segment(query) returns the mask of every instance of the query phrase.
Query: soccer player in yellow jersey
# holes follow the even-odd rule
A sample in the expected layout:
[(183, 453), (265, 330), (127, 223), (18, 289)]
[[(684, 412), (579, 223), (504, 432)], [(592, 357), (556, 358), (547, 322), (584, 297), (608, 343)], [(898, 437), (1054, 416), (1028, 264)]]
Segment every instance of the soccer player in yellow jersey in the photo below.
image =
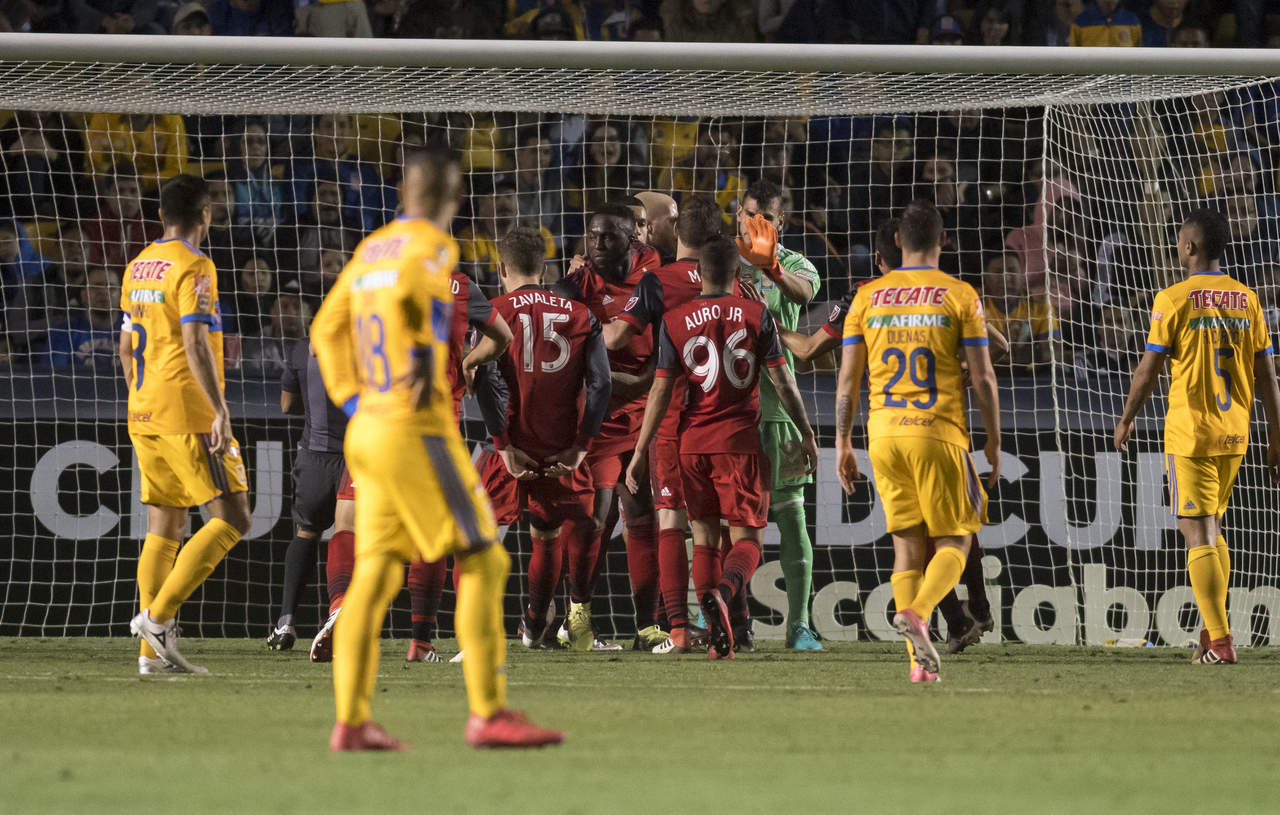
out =
[[(128, 387), (128, 427), (141, 472), (141, 501), (148, 506), (148, 531), (138, 560), (139, 613), (130, 622), (131, 633), (144, 639), (138, 672), (208, 672), (189, 663), (178, 651), (176, 611), (250, 528), (247, 479), (239, 447), (233, 436), (224, 394), (222, 334), (214, 264), (198, 248), (207, 234), (212, 212), (208, 187), (202, 178), (182, 173), (165, 182), (159, 194), (163, 236), (141, 252), (124, 270), (121, 304), (124, 315), (118, 350)], [(211, 519), (179, 550), (191, 506), (206, 506)]]
[[(994, 485), (1000, 470), (1000, 421), (997, 390), (980, 299), (972, 287), (936, 269), (945, 236), (941, 217), (933, 203), (916, 199), (903, 211), (895, 242), (903, 251), (903, 266), (859, 287), (844, 324), (842, 360), (837, 388), (837, 472), (843, 488), (851, 494), (859, 475), (850, 436), (865, 371), (870, 385), (867, 431), (873, 474), (895, 550), (892, 584), (897, 612), (892, 623), (908, 642), (911, 681), (937, 681), (939, 656), (931, 642), (928, 621), (939, 601), (955, 586), (963, 572), (971, 538), (984, 521), (986, 496), (970, 457), (961, 360), (965, 361), (987, 435), (985, 453), (991, 468), (987, 486)], [(927, 538), (934, 538), (936, 552), (925, 568)]]
[(352, 479), (359, 485), (356, 503), (356, 566), (334, 634), (334, 680), (337, 720), (330, 739), (331, 750), (407, 750), (372, 720), (370, 707), (379, 661), (378, 640), (387, 609), (403, 583), (405, 563), (419, 557), (432, 562), (452, 553), (459, 576), (456, 623), (471, 711), (466, 740), (475, 747), (532, 747), (561, 742), (561, 733), (540, 728), (506, 706), (505, 635), (501, 605), (511, 559), (497, 542), (494, 515), (459, 432), (446, 371), (453, 309), (451, 274), (458, 261), (458, 246), (446, 231), (461, 201), (462, 175), (456, 156), (446, 150), (422, 149), (407, 153), (400, 189), (403, 215), (365, 238), (335, 283), (312, 324), (312, 341), (329, 396), (351, 416), (343, 445)]
[(1193, 210), (1181, 226), (1176, 251), (1188, 278), (1156, 294), (1145, 352), (1135, 371), (1125, 406), (1114, 431), (1115, 449), (1127, 451), (1135, 418), (1152, 392), (1167, 359), (1173, 359), (1164, 437), (1170, 506), (1187, 547), (1187, 566), (1195, 600), (1205, 623), (1194, 658), (1196, 664), (1235, 664), (1237, 660), (1226, 613), (1231, 557), (1220, 525), (1249, 439), (1251, 410), (1256, 390), (1264, 405), (1268, 437), (1267, 464), (1273, 479), (1280, 483), (1280, 394), (1272, 356), (1273, 348), (1256, 293), (1221, 270), (1219, 262), (1231, 235), (1226, 218), (1212, 209)]

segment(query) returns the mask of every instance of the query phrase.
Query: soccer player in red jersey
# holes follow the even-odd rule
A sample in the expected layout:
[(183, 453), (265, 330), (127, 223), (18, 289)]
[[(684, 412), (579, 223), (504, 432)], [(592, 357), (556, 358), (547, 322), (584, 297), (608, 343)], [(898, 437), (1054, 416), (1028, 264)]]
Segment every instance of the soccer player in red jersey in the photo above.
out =
[[(504, 352), (512, 338), (511, 328), (493, 309), (478, 285), (463, 272), (456, 270), (450, 275), (453, 304), (449, 360), (446, 371), (456, 414), (461, 416), (461, 402), (467, 391), (467, 382), (463, 372), (462, 363), (468, 336), (473, 329), (479, 335), (477, 365), (495, 359)], [(440, 662), (432, 642), (447, 572), (447, 563), (443, 560), (430, 563), (418, 560), (409, 565), (407, 582), (410, 598), (412, 632), (406, 662)]]
[[(590, 618), (591, 580), (594, 567), (591, 546), (598, 545), (593, 517), (594, 492), (585, 460), (589, 441), (598, 433), (610, 403), (609, 363), (598, 322), (586, 306), (542, 287), (543, 239), (537, 230), (517, 227), (499, 242), (501, 283), (506, 293), (494, 299), (493, 307), (514, 330), (514, 341), (497, 366), (507, 394), (506, 406), (486, 404), (482, 413), (510, 475), (517, 480), (519, 504), (529, 521), (534, 550), (529, 568), (529, 598), (519, 626), (526, 648), (556, 648), (555, 631), (547, 631), (547, 614), (565, 554), (558, 540), (564, 524), (574, 523), (568, 545), (571, 600), (568, 622), (571, 646), (577, 650), (590, 650), (594, 639)], [(489, 403), (498, 389), (477, 388), (477, 396)]]
[[(602, 540), (607, 541), (613, 527), (609, 520), (616, 499), (621, 506), (629, 569), (635, 607), (637, 632), (632, 648), (648, 650), (666, 641), (667, 635), (657, 624), (659, 597), (657, 543), (653, 503), (647, 481), (634, 491), (620, 483), (635, 444), (652, 375), (653, 336), (647, 332), (634, 335), (624, 348), (609, 352), (612, 392), (609, 415), (588, 448), (587, 462), (596, 492), (594, 513)], [(555, 286), (558, 293), (585, 304), (603, 326), (618, 318), (644, 274), (661, 266), (656, 250), (633, 241), (634, 215), (626, 205), (606, 204), (590, 216), (585, 242), (587, 258)]]
[[(687, 523), (682, 482), (679, 467), (679, 422), (685, 399), (684, 380), (673, 383), (673, 397), (657, 434), (650, 471), (651, 490), (659, 521), (658, 555), (660, 584), (664, 610), (671, 628), (669, 640), (655, 647), (655, 653), (685, 652), (706, 633), (689, 625), (687, 605), (689, 566), (685, 542)], [(686, 197), (679, 214), (674, 236), (676, 240), (675, 261), (647, 274), (642, 278), (619, 318), (604, 328), (604, 340), (610, 349), (621, 349), (636, 335), (653, 329), (656, 334), (665, 314), (702, 294), (702, 278), (698, 271), (699, 249), (723, 232), (723, 220), (719, 206), (707, 196)]]
[[(786, 366), (774, 322), (763, 304), (732, 293), (738, 266), (738, 248), (733, 240), (721, 236), (702, 247), (699, 265), (703, 295), (665, 314), (660, 332), (657, 372), (627, 475), (628, 487), (637, 489), (646, 471), (648, 445), (654, 440), (671, 398), (674, 378), (687, 378), (687, 399), (679, 425), (681, 474), (695, 543), (693, 575), (700, 604), (709, 624), (710, 659), (733, 658), (733, 636), (729, 608), (746, 589), (759, 562), (769, 500), (768, 462), (760, 442), (759, 369), (764, 365), (786, 411), (801, 432), (803, 452), (809, 473), (817, 469), (817, 444), (797, 388)], [(721, 567), (718, 551), (721, 519), (728, 520), (733, 543)]]

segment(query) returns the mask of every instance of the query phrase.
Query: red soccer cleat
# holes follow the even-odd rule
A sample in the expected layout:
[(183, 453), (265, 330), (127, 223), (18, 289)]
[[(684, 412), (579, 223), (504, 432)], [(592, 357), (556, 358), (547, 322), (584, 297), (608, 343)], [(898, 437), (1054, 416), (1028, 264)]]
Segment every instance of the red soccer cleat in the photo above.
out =
[(708, 638), (709, 646), (708, 655), (710, 659), (734, 659), (734, 644), (731, 619), (728, 604), (717, 587), (706, 592), (700, 600), (700, 606), (708, 624)]
[(909, 673), (909, 678), (911, 683), (935, 683), (941, 681), (938, 674), (929, 672), (917, 663), (913, 663)]
[(372, 721), (367, 721), (359, 725), (351, 725), (339, 722), (335, 724), (330, 740), (330, 750), (334, 752), (355, 751), (405, 751), (413, 749), (411, 745), (393, 738), (378, 724)]
[(1228, 635), (1222, 638), (1210, 641), (1207, 648), (1195, 660), (1195, 664), (1206, 665), (1237, 664), (1238, 660), (1232, 636)]
[(562, 732), (538, 727), (528, 720), (523, 713), (503, 709), (486, 719), (476, 714), (471, 715), (465, 728), (465, 737), (468, 744), (476, 748), (536, 748), (560, 744), (565, 740)]
[(913, 609), (907, 608), (895, 614), (892, 622), (896, 631), (910, 641), (914, 652), (915, 660), (929, 673), (939, 673), (940, 659), (932, 643), (928, 625)]

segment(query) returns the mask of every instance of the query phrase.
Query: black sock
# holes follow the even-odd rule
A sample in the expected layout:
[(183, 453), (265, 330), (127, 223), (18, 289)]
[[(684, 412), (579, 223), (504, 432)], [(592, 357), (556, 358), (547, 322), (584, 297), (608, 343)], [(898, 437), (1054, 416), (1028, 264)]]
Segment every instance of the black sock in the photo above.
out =
[[(298, 593), (308, 584), (308, 575), (316, 569), (316, 554), (317, 538), (309, 538), (295, 537), (288, 546), (285, 557), (285, 573), (280, 614), (282, 620), (287, 616), (291, 623), (296, 607)], [(277, 623), (283, 625), (289, 623)]]
[(948, 624), (948, 638), (958, 638), (968, 631), (970, 624), (956, 593), (952, 589), (936, 606)]
[(435, 629), (435, 618), (429, 619), (424, 619), (412, 620), (411, 625), (411, 635), (413, 639), (425, 641), (430, 641), (434, 639)]
[(968, 606), (970, 614), (977, 620), (983, 620), (991, 617), (991, 609), (989, 600), (986, 593), (979, 552), (976, 557), (972, 552), (966, 560), (965, 568), (961, 578), (968, 591)]

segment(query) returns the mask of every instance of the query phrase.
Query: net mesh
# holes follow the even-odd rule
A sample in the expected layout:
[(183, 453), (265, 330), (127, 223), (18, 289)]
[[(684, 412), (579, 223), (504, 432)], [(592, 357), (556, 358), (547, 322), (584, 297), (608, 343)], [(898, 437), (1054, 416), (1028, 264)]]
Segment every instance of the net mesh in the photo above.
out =
[[(495, 238), (519, 222), (544, 230), (550, 274), (561, 274), (579, 248), (586, 213), (604, 201), (645, 189), (715, 197), (731, 230), (746, 186), (764, 177), (782, 187), (788, 215), (782, 243), (812, 261), (822, 285), (795, 328), (817, 332), (833, 304), (871, 274), (875, 228), (917, 195), (937, 201), (951, 237), (941, 266), (980, 288), (1014, 349), (998, 366), (1005, 431), (1004, 475), (979, 541), (997, 639), (1064, 643), (1138, 639), (1182, 646), (1198, 625), (1167, 503), (1156, 404), (1145, 412), (1136, 452), (1114, 453), (1108, 439), (1143, 338), (1153, 292), (1178, 277), (1172, 231), (1188, 208), (1208, 203), (1229, 212), (1235, 232), (1228, 267), (1259, 290), (1275, 323), (1277, 104), (1274, 84), (1262, 77), (1191, 77), (467, 69), (0, 62), (0, 155), (4, 163), (0, 203), (6, 362), (0, 373), (0, 410), (5, 414), (0, 512), (13, 531), (0, 539), (0, 633), (122, 634), (135, 602), (134, 565), (147, 520), (124, 419), (125, 393), (115, 356), (119, 276), (127, 259), (158, 233), (156, 190), (159, 180), (182, 170), (204, 174), (214, 189), (214, 225), (206, 248), (217, 266), (227, 328), (228, 396), (250, 473), (254, 528), (183, 610), (183, 627), (205, 634), (264, 635), (276, 615), (291, 517), (298, 421), (280, 414), (279, 383), (287, 343), (297, 337), (359, 238), (395, 213), (398, 151), (407, 143), (447, 143), (463, 153), (470, 196), (454, 228), (469, 275), (496, 294)], [(846, 498), (832, 476), (834, 355), (799, 364), (799, 383), (823, 445), (823, 465), (805, 500), (814, 553), (813, 626), (827, 639), (889, 638), (892, 551), (872, 486)], [(1242, 469), (1226, 529), (1234, 554), (1232, 613), (1238, 641), (1274, 642), (1279, 596), (1276, 502), (1255, 448)], [(610, 544), (595, 619), (604, 636), (629, 635), (633, 611), (621, 540)], [(751, 594), (759, 636), (781, 636), (787, 609), (773, 528)], [(512, 631), (530, 546), (527, 534), (514, 529), (506, 545), (520, 555), (507, 604)], [(297, 623), (304, 634), (323, 617), (322, 590), (305, 594)], [(468, 402), (463, 426), (477, 448), (483, 440), (477, 412)], [(408, 634), (407, 601), (398, 599), (389, 630)], [(446, 592), (441, 628), (450, 629), (451, 592)]]

